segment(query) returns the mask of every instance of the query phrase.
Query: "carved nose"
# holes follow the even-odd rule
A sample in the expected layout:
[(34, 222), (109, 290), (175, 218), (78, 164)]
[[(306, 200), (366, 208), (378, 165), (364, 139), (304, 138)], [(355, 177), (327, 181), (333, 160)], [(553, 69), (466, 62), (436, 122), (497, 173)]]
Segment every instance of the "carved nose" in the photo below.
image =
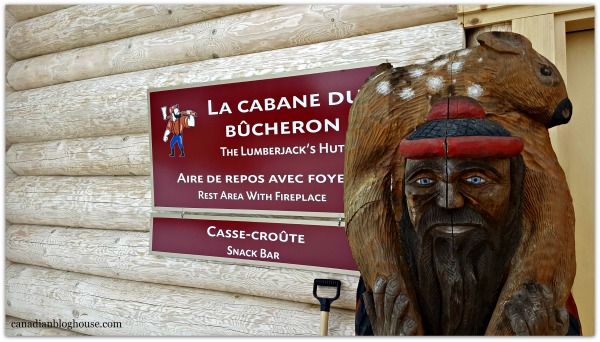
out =
[(570, 121), (572, 114), (572, 110), (573, 110), (571, 101), (567, 98), (564, 98), (555, 109), (551, 120), (549, 124), (548, 123), (548, 128), (567, 123)]
[(462, 207), (464, 204), (464, 200), (461, 194), (456, 190), (454, 185), (445, 183), (446, 188), (441, 190), (440, 194), (437, 199), (437, 203), (439, 207), (447, 209), (456, 209)]

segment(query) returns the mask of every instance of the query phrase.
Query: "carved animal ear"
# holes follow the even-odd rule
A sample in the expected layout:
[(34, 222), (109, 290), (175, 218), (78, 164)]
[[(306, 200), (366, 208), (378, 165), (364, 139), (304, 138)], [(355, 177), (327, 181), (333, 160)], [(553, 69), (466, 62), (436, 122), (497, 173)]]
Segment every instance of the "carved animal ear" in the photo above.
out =
[(392, 64), (387, 62), (383, 63), (382, 63), (375, 68), (371, 73), (368, 78), (368, 80), (378, 75), (383, 72), (384, 72), (393, 68)]
[(507, 53), (520, 54), (532, 48), (531, 42), (526, 38), (518, 33), (508, 32), (490, 31), (492, 32), (485, 32), (477, 36), (477, 40), (481, 45), (501, 53)]

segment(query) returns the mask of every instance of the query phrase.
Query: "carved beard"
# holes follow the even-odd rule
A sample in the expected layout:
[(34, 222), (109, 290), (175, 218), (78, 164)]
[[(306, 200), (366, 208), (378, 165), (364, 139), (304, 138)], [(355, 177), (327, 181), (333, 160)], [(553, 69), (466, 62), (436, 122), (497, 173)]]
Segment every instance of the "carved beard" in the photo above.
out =
[(417, 232), (409, 242), (415, 266), (417, 289), (422, 314), (428, 324), (428, 332), (435, 335), (478, 335), (484, 333), (505, 279), (507, 270), (514, 248), (505, 248), (509, 246), (517, 246), (510, 231), (515, 227), (515, 223), (492, 229), (507, 234), (498, 234), (493, 232), (483, 218), (469, 208), (466, 207), (451, 214), (441, 209), (431, 210), (423, 218), (423, 224), (418, 226), (430, 227), (437, 222), (476, 222), (482, 225), (465, 233), (451, 235), (432, 228)]
[[(517, 173), (511, 164), (512, 185), (510, 200), (512, 204), (503, 224), (493, 226), (480, 215), (467, 205), (462, 208), (449, 211), (438, 207), (432, 208), (423, 216), (418, 224), (423, 229), (415, 229), (409, 218), (406, 199), (402, 200), (404, 211), (401, 223), (402, 238), (411, 275), (414, 282), (425, 331), (429, 335), (483, 335), (494, 309), (508, 272), (508, 267), (521, 237), (521, 227), (520, 212), (522, 171)], [(467, 222), (481, 226), (460, 234), (450, 234), (441, 232), (431, 227), (438, 223), (451, 223), (456, 226)]]

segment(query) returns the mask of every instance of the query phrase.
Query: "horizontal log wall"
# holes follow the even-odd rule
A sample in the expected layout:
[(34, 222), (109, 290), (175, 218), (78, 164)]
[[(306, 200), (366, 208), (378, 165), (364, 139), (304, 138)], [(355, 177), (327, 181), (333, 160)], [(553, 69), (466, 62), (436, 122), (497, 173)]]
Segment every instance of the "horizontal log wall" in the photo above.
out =
[[(14, 25), (19, 21), (10, 13), (6, 11), (5, 12), (5, 37), (7, 37), (9, 31), (12, 27)], [(8, 71), (8, 69), (5, 70)]]
[(150, 175), (150, 147), (148, 133), (131, 135), (102, 137), (96, 138), (70, 139), (37, 143), (23, 143), (14, 145), (7, 151), (6, 162), (17, 174), (25, 176), (34, 175), (86, 175), (90, 176), (103, 175), (125, 176), (130, 175)]
[[(249, 265), (194, 259), (157, 256), (149, 254), (149, 240), (148, 233), (142, 232), (93, 229), (77, 229), (66, 227), (26, 225), (13, 225), (7, 228), (6, 237), (6, 257), (15, 262), (95, 275), (122, 279), (192, 287), (314, 304), (318, 303), (312, 294), (313, 279), (332, 276), (326, 272)], [(340, 299), (333, 302), (331, 306), (349, 309), (355, 309), (355, 291), (359, 277), (350, 275), (335, 275), (342, 283)]]
[(461, 48), (464, 35), (461, 27), (454, 21), (438, 23), (305, 46), (174, 66), (82, 81), (11, 93), (6, 100), (5, 134), (12, 143), (135, 134), (148, 132), (147, 89), (268, 75), (337, 66), (341, 66), (359, 62), (388, 60), (398, 65), (403, 65), (427, 61), (440, 54)]
[(406, 27), (456, 18), (454, 6), (409, 5), (289, 5), (275, 7), (219, 18), (181, 27), (92, 46), (33, 58), (15, 63), (8, 73), (7, 82), (16, 90), (24, 90), (61, 83), (198, 61), (299, 46)]
[[(272, 299), (213, 291), (108, 278), (14, 263), (6, 269), (5, 314), (29, 320), (53, 318), (65, 321), (106, 322), (121, 322), (121, 328), (78, 328), (73, 330), (84, 334), (110, 336), (317, 336), (319, 331), (319, 306)], [(331, 336), (353, 336), (353, 325), (347, 324), (353, 320), (353, 310), (332, 309), (329, 318), (329, 332)]]
[(62, 225), (76, 227), (149, 231), (151, 204), (150, 181), (148, 177), (49, 177), (31, 176), (16, 178), (6, 185), (6, 199), (5, 203), (6, 219), (14, 223), (54, 225)]
[(18, 176), (8, 165), (5, 165), (5, 174), (4, 172), (5, 178), (5, 184), (7, 184), (9, 183)]
[(12, 14), (17, 20), (22, 21), (33, 18), (45, 15), (54, 12), (62, 10), (74, 6), (72, 5), (54, 5), (46, 4), (44, 5), (6, 5), (6, 11)]
[(19, 60), (66, 50), (73, 49), (167, 29), (216, 18), (268, 7), (267, 5), (185, 5), (169, 4), (147, 5), (116, 5), (96, 4), (75, 6), (34, 19), (17, 23), (7, 36), (6, 43), (7, 53)]
[[(11, 12), (19, 22), (5, 26), (16, 45), (13, 52), (26, 60), (6, 59), (8, 73), (20, 64), (41, 71), (24, 77), (23, 91), (7, 89), (5, 126), (7, 146), (5, 174), (5, 196), (6, 237), (5, 314), (20, 320), (55, 319), (86, 321), (119, 321), (124, 325), (119, 329), (78, 329), (75, 333), (93, 335), (176, 335), (317, 336), (320, 310), (311, 292), (314, 278), (330, 278), (342, 280), (341, 298), (333, 302), (329, 324), (330, 336), (352, 336), (357, 276), (288, 267), (238, 264), (234, 258), (229, 262), (151, 255), (149, 251), (149, 229), (151, 212), (147, 90), (151, 88), (192, 85), (301, 71), (318, 71), (322, 68), (388, 60), (397, 66), (427, 61), (438, 55), (463, 47), (464, 33), (457, 21), (454, 6), (404, 5), (230, 6), (248, 11), (208, 16), (193, 23), (179, 22), (175, 28), (151, 24), (127, 25), (135, 16), (162, 15), (167, 5), (146, 6), (142, 5), (83, 5), (55, 7), (54, 12), (23, 21), (13, 5)], [(145, 55), (110, 67), (100, 47), (129, 42)], [(5, 335), (48, 334), (48, 331), (7, 329)], [(43, 62), (71, 54), (74, 59), (62, 65)], [(122, 27), (130, 27), (129, 38), (120, 37)], [(83, 28), (94, 29), (94, 34), (77, 34)], [(74, 52), (92, 50), (88, 59)], [(56, 77), (46, 86), (44, 73)], [(204, 5), (206, 11), (227, 9)], [(200, 48), (189, 44), (195, 39), (204, 45)], [(163, 53), (174, 45), (183, 50)], [(29, 5), (28, 10), (41, 9), (42, 5)]]

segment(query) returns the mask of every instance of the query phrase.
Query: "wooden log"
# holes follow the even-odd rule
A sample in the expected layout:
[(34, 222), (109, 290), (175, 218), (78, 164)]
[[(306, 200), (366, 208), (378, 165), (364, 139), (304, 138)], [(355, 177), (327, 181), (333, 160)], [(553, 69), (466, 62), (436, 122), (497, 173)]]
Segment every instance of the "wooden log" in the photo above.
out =
[(78, 336), (87, 336), (85, 335), (74, 331), (56, 328), (50, 328), (44, 327), (38, 322), (25, 320), (10, 316), (5, 316), (5, 336), (13, 337), (14, 336)]
[(17, 20), (21, 21), (41, 16), (68, 8), (74, 5), (55, 5), (46, 4), (42, 5), (6, 5), (6, 11), (12, 14)]
[(56, 225), (91, 228), (135, 230), (147, 231), (149, 227), (151, 206), (150, 177), (141, 177), (131, 176), (129, 177), (17, 177), (6, 185), (5, 216), (7, 220), (14, 223)]
[[(11, 88), (9, 84), (5, 82), (5, 98), (9, 95), (13, 93), (14, 91), (15, 90)], [(5, 141), (8, 147), (13, 143), (9, 142), (7, 138), (5, 136)]]
[[(14, 90), (6, 81), (6, 76), (10, 68), (16, 61), (15, 59), (6, 53), (5, 54), (5, 98), (10, 94), (14, 92)], [(8, 144), (8, 139), (5, 138), (5, 140)]]
[(7, 37), (9, 30), (10, 32), (11, 27), (15, 25), (18, 21), (10, 12), (6, 11), (5, 12), (5, 37)]
[(149, 255), (149, 237), (146, 232), (88, 229), (26, 225), (11, 225), (6, 232), (6, 257), (15, 262), (107, 277), (138, 281), (190, 287), (299, 302), (310, 304), (319, 303), (312, 295), (313, 283), (315, 278), (338, 279), (342, 282), (340, 298), (332, 303), (332, 307), (354, 310), (358, 276), (319, 271), (286, 268), (249, 265), (235, 264), (235, 260), (227, 262)]
[(13, 57), (7, 54), (5, 54), (5, 76), (7, 75), (8, 71), (16, 61)]
[(296, 5), (280, 6), (206, 21), (181, 27), (101, 44), (32, 58), (15, 63), (7, 76), (8, 83), (16, 90), (24, 90), (97, 77), (157, 68), (172, 65), (280, 49), (329, 41), (428, 23), (456, 19), (455, 7), (434, 5)]
[(39, 143), (26, 143), (12, 145), (6, 154), (6, 163), (13, 171), (22, 176), (47, 175), (83, 175), (90, 176), (103, 175), (110, 176), (143, 175), (150, 176), (149, 138), (147, 133), (138, 135), (114, 136), (95, 138), (71, 139)]
[[(79, 327), (72, 330), (85, 334), (111, 336), (312, 336), (318, 335), (319, 319), (319, 306), (293, 302), (183, 287), (145, 283), (101, 277), (20, 264), (13, 264), (7, 269), (5, 277), (5, 313), (9, 315), (29, 320), (46, 319), (82, 322), (121, 323), (119, 328), (93, 328)], [(329, 319), (329, 335), (334, 336), (353, 336), (353, 310), (332, 309)]]
[(5, 184), (7, 184), (9, 183), (18, 176), (8, 165), (5, 165)]
[(73, 6), (57, 12), (16, 24), (7, 36), (6, 41), (7, 52), (20, 60), (37, 56), (111, 41), (181, 26), (225, 16), (270, 7), (266, 5), (200, 5), (172, 4), (140, 5), (91, 4)]
[(438, 55), (462, 48), (464, 39), (464, 31), (454, 20), (340, 40), (286, 49), (200, 62), (89, 80), (12, 93), (6, 99), (5, 134), (11, 143), (44, 141), (99, 136), (138, 134), (148, 132), (147, 89), (243, 78), (309, 70), (317, 72), (321, 68), (348, 65), (372, 60), (375, 65), (381, 60), (386, 59), (398, 66), (427, 61)]

